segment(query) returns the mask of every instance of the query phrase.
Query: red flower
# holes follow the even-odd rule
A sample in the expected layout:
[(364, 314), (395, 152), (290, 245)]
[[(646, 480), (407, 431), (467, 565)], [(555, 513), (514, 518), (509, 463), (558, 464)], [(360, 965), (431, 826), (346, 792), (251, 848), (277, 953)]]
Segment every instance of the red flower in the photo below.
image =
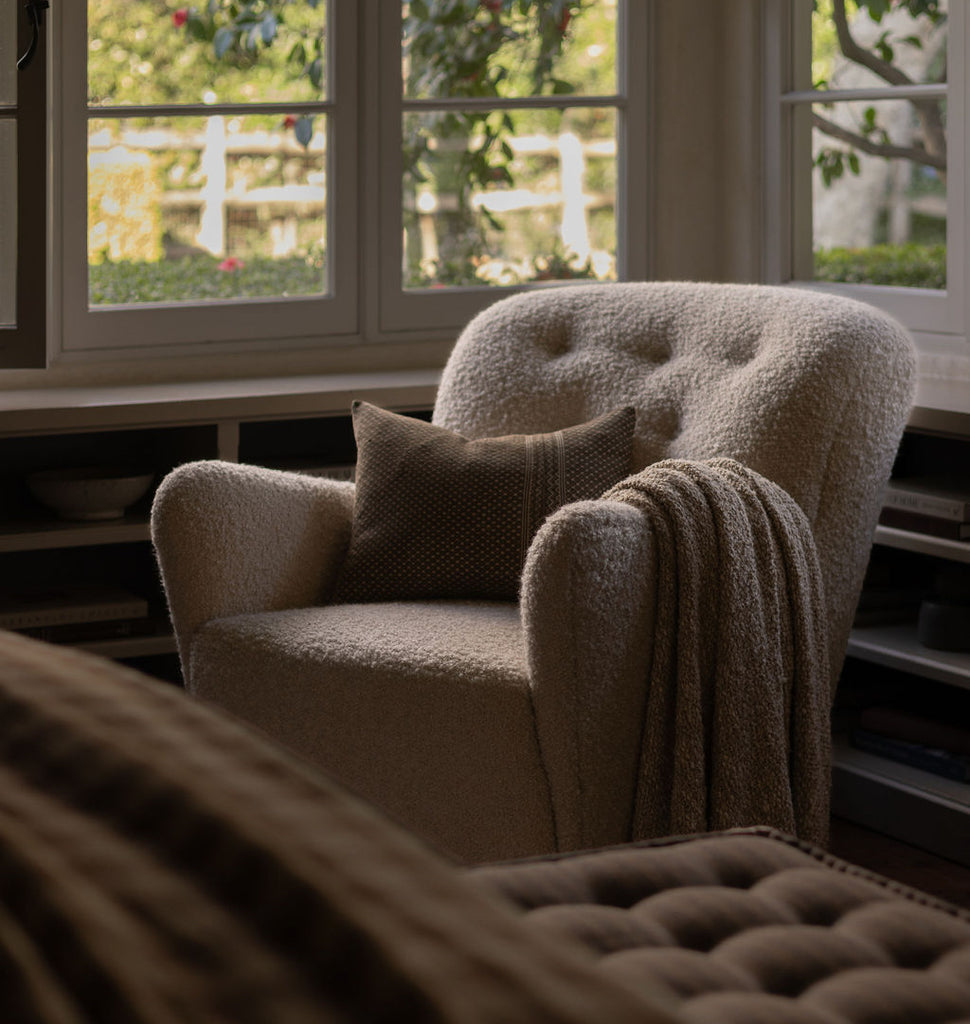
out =
[(188, 21), (189, 13), (188, 8), (182, 7), (173, 12), (172, 21), (175, 28), (181, 28)]
[(557, 26), (559, 33), (564, 35), (571, 19), (572, 13), (570, 8), (566, 7), (562, 11), (560, 19)]
[(480, 0), (482, 6), (493, 13), (497, 13), (501, 11), (503, 3), (503, 0)]
[(235, 257), (228, 257), (218, 265), (218, 269), (225, 272), (234, 272), (243, 268), (245, 264), (243, 261)]
[(297, 119), (295, 115), (289, 114), (284, 117), (283, 124), (284, 128), (291, 129), (296, 125)]

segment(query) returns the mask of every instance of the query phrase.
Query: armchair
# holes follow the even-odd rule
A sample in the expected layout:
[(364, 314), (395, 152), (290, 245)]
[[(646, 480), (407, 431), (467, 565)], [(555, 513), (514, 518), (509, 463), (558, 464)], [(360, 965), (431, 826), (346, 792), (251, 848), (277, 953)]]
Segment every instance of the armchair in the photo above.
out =
[[(640, 509), (618, 500), (580, 501), (552, 514), (530, 542), (519, 601), (441, 600), (329, 603), (350, 540), (355, 485), (218, 461), (180, 466), (162, 482), (151, 515), (153, 534), (188, 691), (234, 713), (326, 770), (446, 851), (466, 861), (482, 861), (623, 842), (631, 838), (657, 589), (655, 528)], [(582, 423), (623, 404), (637, 407), (633, 470), (664, 460), (734, 459), (788, 493), (803, 513), (818, 553), (826, 628), (825, 673), (831, 691), (838, 676), (884, 487), (912, 399), (915, 365), (912, 342), (896, 322), (864, 304), (820, 293), (763, 286), (678, 283), (642, 283), (556, 288), (501, 300), (474, 319), (462, 333), (444, 370), (432, 422), (471, 438), (544, 432)]]

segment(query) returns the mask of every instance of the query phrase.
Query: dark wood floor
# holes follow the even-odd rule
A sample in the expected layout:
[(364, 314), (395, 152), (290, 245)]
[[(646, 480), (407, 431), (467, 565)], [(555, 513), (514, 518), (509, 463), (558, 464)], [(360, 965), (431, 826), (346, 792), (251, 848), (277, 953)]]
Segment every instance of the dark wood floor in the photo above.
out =
[(836, 856), (970, 910), (970, 868), (945, 859), (839, 818), (832, 818), (829, 849)]

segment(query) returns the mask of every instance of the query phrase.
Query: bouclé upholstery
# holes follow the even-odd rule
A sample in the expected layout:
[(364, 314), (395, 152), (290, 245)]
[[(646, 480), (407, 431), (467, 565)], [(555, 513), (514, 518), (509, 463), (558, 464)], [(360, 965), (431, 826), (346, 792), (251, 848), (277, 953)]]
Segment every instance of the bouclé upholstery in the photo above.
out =
[[(653, 653), (659, 571), (651, 519), (623, 501), (595, 500), (566, 505), (548, 518), (528, 547), (519, 601), (392, 602), (338, 606), (328, 601), (351, 534), (354, 486), (224, 463), (196, 463), (176, 469), (157, 490), (153, 533), (189, 691), (236, 713), (323, 767), (443, 848), (469, 861), (620, 843), (635, 835), (635, 806), (648, 719), (646, 680)], [(501, 300), (473, 320), (459, 338), (443, 374), (432, 421), (470, 438), (549, 432), (582, 423), (624, 405), (636, 407), (635, 472), (661, 460), (734, 459), (788, 494), (801, 508), (817, 554), (824, 605), (824, 675), (831, 689), (841, 664), (884, 487), (912, 398), (916, 365), (912, 342), (896, 321), (863, 304), (813, 291), (745, 285), (647, 283), (554, 288)]]

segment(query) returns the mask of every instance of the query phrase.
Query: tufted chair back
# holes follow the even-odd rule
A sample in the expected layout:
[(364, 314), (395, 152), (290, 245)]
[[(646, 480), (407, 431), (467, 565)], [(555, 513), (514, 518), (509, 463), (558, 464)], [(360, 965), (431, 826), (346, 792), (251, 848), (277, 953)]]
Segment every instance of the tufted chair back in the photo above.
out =
[(674, 282), (562, 287), (519, 295), (492, 305), (467, 326), (445, 367), (433, 421), (472, 437), (555, 430), (629, 403), (638, 409), (635, 461), (638, 469), (661, 459), (733, 457), (781, 486), (799, 503), (813, 527), (828, 599), (833, 677), (839, 670), (869, 553), (870, 539), (903, 425), (900, 413), (912, 400), (915, 364), (912, 342), (899, 324), (868, 305), (815, 291), (765, 286)]

